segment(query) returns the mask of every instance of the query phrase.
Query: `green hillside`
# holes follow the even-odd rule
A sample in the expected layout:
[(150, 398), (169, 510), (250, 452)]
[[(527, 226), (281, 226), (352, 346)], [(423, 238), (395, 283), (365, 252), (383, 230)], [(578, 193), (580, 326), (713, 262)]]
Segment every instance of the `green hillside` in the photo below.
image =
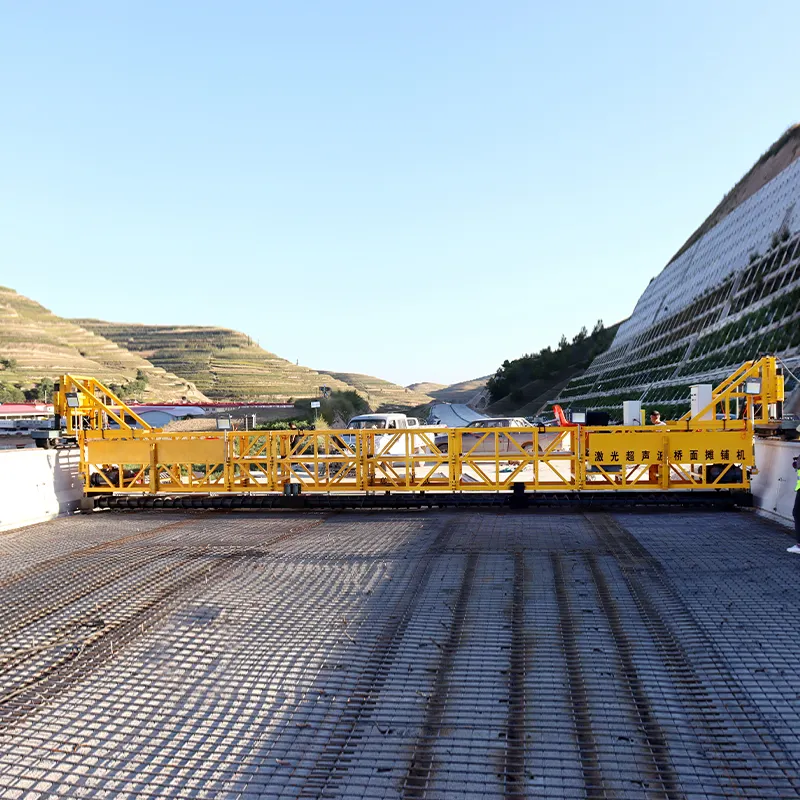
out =
[(590, 335), (585, 327), (569, 342), (564, 335), (555, 351), (549, 346), (538, 352), (525, 355), (512, 361), (505, 361), (487, 383), (490, 399), (489, 412), (495, 414), (533, 415), (549, 404), (568, 383), (582, 374), (596, 356), (609, 348), (620, 323), (606, 329), (599, 320)]
[(290, 362), (259, 347), (246, 335), (238, 331), (212, 327), (128, 324), (83, 319), (75, 321), (191, 382), (212, 399), (244, 401), (276, 401), (319, 395), (319, 386), (326, 385), (334, 390), (345, 391), (352, 389), (350, 385), (331, 376)]
[(115, 343), (71, 321), (59, 317), (34, 301), (6, 287), (0, 287), (0, 385), (26, 390), (46, 379), (54, 379), (65, 372), (96, 377), (106, 383), (125, 385), (134, 382), (138, 374), (144, 374), (146, 387), (136, 390), (136, 398), (180, 401), (182, 397), (195, 402), (207, 399), (185, 380), (148, 361), (139, 354), (132, 353)]

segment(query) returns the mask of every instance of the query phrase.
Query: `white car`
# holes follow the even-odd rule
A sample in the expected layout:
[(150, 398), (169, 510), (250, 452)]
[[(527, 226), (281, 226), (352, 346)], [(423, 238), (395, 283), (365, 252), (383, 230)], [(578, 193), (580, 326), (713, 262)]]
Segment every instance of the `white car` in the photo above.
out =
[[(475, 420), (463, 427), (470, 430), (462, 434), (462, 453), (495, 453), (496, 445), (500, 453), (519, 453), (518, 447), (512, 444), (512, 440), (524, 450), (530, 450), (533, 445), (533, 428), (538, 428), (523, 418), (515, 417), (500, 417)], [(559, 433), (544, 433), (539, 429), (538, 441), (540, 450), (546, 448)], [(436, 434), (435, 443), (440, 451), (447, 452), (449, 445), (449, 439), (446, 433)], [(523, 428), (527, 430), (512, 431), (507, 435), (496, 437), (492, 432), (492, 428)]]

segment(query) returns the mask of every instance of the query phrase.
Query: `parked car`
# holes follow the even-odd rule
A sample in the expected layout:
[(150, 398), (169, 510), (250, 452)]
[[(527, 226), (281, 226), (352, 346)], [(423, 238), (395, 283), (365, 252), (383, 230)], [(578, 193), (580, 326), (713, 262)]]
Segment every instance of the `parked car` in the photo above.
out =
[[(386, 434), (380, 434), (375, 436), (375, 447), (377, 451), (393, 455), (405, 455), (407, 444), (405, 437), (392, 439), (394, 432), (411, 428), (416, 429), (420, 427), (418, 419), (399, 413), (357, 415), (351, 419), (348, 425), (348, 429), (386, 430)], [(415, 434), (410, 437), (411, 453), (418, 453), (424, 451), (424, 441), (422, 436)], [(355, 446), (355, 437), (348, 434), (342, 434), (341, 438), (349, 446)]]
[[(522, 449), (530, 451), (533, 445), (533, 427), (539, 429), (538, 439), (540, 451), (546, 448), (559, 434), (554, 432), (543, 432), (540, 426), (533, 426), (525, 419), (518, 417), (500, 417), (476, 420), (463, 427), (470, 430), (462, 434), (462, 453), (495, 453), (497, 438), (491, 430), (497, 428), (521, 428), (525, 430), (512, 431), (507, 435), (499, 437), (499, 453), (519, 452), (517, 447), (511, 444), (513, 439)], [(439, 450), (446, 452), (449, 447), (449, 436), (445, 433), (435, 435), (435, 444)]]

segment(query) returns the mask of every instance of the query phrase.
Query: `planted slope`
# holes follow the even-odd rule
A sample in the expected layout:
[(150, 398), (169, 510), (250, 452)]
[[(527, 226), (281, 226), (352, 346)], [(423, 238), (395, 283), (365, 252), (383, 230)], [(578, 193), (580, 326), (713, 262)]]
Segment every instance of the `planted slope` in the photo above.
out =
[(600, 320), (590, 335), (585, 328), (569, 342), (564, 336), (557, 349), (553, 350), (549, 347), (535, 353), (525, 355), (512, 361), (505, 361), (487, 383), (490, 399), (489, 412), (496, 414), (511, 414), (522, 415), (535, 414), (543, 407), (548, 406), (570, 381), (580, 382), (580, 377), (596, 356), (607, 350), (621, 323), (606, 329)]
[(34, 301), (6, 287), (0, 287), (0, 359), (11, 366), (0, 367), (0, 381), (29, 388), (44, 378), (55, 379), (64, 372), (95, 377), (104, 382), (123, 384), (136, 378), (137, 370), (142, 370), (149, 379), (143, 398), (166, 401), (179, 401), (184, 397), (191, 401), (203, 401), (205, 397), (186, 381), (149, 362), (139, 354), (134, 353), (72, 321), (59, 317)]
[(350, 386), (329, 376), (290, 362), (262, 349), (242, 332), (215, 327), (126, 324), (86, 319), (77, 322), (193, 383), (210, 398), (221, 400), (250, 401), (279, 401), (291, 398), (318, 396), (320, 385), (327, 385), (336, 390), (350, 390)]

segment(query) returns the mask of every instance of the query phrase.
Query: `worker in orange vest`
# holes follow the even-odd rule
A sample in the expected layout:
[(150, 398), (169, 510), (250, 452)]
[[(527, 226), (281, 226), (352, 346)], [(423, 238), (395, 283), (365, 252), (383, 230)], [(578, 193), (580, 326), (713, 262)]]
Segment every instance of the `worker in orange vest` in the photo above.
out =
[(800, 554), (800, 455), (794, 457), (792, 464), (796, 474), (795, 497), (793, 509), (794, 524), (797, 543), (787, 549), (790, 553)]

